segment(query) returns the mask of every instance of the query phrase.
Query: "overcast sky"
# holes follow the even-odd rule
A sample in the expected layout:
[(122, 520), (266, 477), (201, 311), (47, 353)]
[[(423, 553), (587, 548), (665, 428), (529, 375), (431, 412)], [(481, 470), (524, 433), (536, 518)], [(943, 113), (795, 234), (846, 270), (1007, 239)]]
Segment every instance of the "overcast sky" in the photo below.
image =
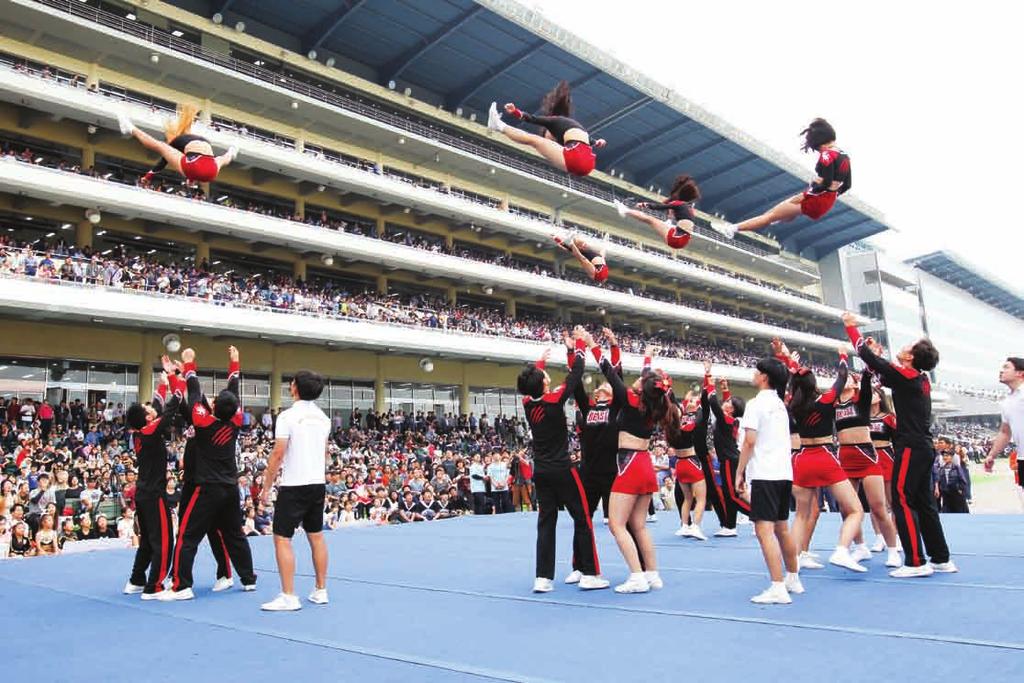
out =
[(727, 0), (524, 0), (553, 20), (808, 167), (813, 167), (813, 157), (799, 153), (799, 132), (812, 117), (825, 116), (836, 127), (840, 146), (851, 155), (854, 168), (854, 194), (880, 210), (899, 233), (875, 240), (899, 259), (946, 247), (1000, 277), (1020, 287), (1024, 226), (1013, 197), (1024, 192), (1017, 179), (1023, 173), (1024, 147), (1018, 128), (1024, 121), (1024, 34), (1024, 12), (1016, 1), (976, 0), (972, 3), (860, 0), (812, 3), (786, 0), (732, 2)]

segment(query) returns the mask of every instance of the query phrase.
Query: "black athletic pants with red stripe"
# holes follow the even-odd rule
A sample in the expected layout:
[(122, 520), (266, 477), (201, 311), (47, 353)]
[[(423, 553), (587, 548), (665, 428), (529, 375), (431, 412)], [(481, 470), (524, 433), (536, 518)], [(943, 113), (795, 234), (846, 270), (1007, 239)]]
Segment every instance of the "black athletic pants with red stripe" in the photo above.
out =
[(242, 531), (243, 520), (240, 508), (237, 485), (198, 483), (187, 501), (180, 521), (174, 568), (174, 591), (182, 590), (193, 585), (192, 571), (197, 549), (203, 537), (213, 530), (218, 531), (243, 585), (252, 585), (256, 582), (250, 546)]
[[(232, 578), (231, 563), (229, 559), (226, 546), (223, 539), (223, 535), (217, 529), (211, 529), (207, 534), (207, 539), (212, 553), (216, 561), (216, 578)], [(178, 511), (179, 525), (183, 516), (186, 505), (195, 488), (195, 483), (187, 482), (182, 485)]]
[(727, 458), (723, 458), (720, 463), (721, 469), (722, 491), (725, 502), (724, 509), (725, 519), (722, 525), (725, 528), (736, 529), (737, 511), (741, 511), (748, 516), (751, 511), (748, 503), (740, 497), (735, 488), (737, 462), (732, 461)]
[(585, 575), (598, 575), (600, 570), (590, 511), (587, 506), (587, 499), (583, 484), (576, 469), (572, 467), (563, 471), (543, 472), (539, 471), (535, 473), (534, 481), (539, 511), (537, 527), (536, 562), (536, 578), (554, 579), (555, 564), (557, 519), (559, 507), (564, 506), (574, 520), (573, 553), (574, 558), (573, 565)]
[(926, 563), (926, 555), (935, 563), (948, 563), (950, 555), (939, 516), (931, 478), (935, 454), (931, 443), (918, 446), (897, 448), (895, 457), (892, 484), (893, 510), (898, 533), (904, 552), (906, 566), (920, 566)]
[(718, 519), (720, 526), (724, 528), (727, 517), (725, 509), (725, 497), (721, 487), (714, 481), (714, 474), (709, 455), (706, 453), (702, 455), (698, 454), (702, 467), (707, 491), (707, 499), (709, 500)]
[(145, 593), (154, 593), (163, 589), (162, 582), (171, 569), (171, 560), (174, 547), (173, 532), (173, 524), (166, 496), (162, 493), (158, 495), (139, 493), (136, 497), (136, 519), (139, 529), (139, 544), (133, 564), (130, 581), (135, 586), (145, 586)]

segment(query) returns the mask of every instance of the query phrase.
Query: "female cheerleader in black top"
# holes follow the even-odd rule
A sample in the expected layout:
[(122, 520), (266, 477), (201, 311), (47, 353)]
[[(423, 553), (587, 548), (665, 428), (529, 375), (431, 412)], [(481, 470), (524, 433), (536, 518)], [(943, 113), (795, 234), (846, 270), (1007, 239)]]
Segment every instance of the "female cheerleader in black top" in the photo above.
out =
[[(680, 516), (680, 527), (674, 535), (695, 538), (699, 540), (707, 540), (701, 528), (702, 519), (706, 504), (707, 491), (702, 463), (695, 450), (695, 437), (701, 420), (699, 399), (692, 391), (687, 393), (682, 402), (678, 402), (670, 392), (670, 405), (665, 437), (672, 454), (677, 458), (674, 469), (675, 483), (675, 497)], [(692, 524), (690, 520), (691, 510), (693, 515)]]
[(552, 236), (553, 241), (562, 249), (572, 254), (577, 260), (591, 279), (600, 284), (608, 280), (609, 274), (609, 269), (606, 258), (606, 247), (602, 244), (599, 250), (595, 248), (574, 233), (570, 233), (566, 239), (556, 235)]
[[(694, 227), (694, 214), (693, 203), (700, 198), (699, 188), (690, 175), (679, 175), (675, 180), (667, 202), (663, 203), (647, 202), (636, 203), (634, 209), (630, 209), (620, 202), (613, 202), (620, 216), (632, 218), (653, 228), (671, 249), (681, 249), (686, 247), (690, 240)], [(655, 218), (638, 210), (644, 208), (668, 212), (669, 218), (664, 221)]]
[[(897, 536), (894, 522), (888, 513), (880, 455), (876, 451), (871, 439), (870, 428), (870, 412), (873, 393), (870, 370), (859, 377), (851, 373), (836, 405), (836, 426), (839, 449), (840, 462), (855, 490), (863, 486), (874, 529), (879, 529), (889, 550), (886, 566), (894, 568), (901, 566), (902, 562), (897, 549)], [(852, 551), (855, 561), (871, 560), (871, 552), (863, 542), (863, 531), (859, 527)]]
[(816, 118), (801, 133), (804, 137), (803, 151), (819, 152), (819, 157), (814, 170), (817, 176), (805, 191), (781, 202), (766, 212), (735, 225), (713, 220), (710, 226), (727, 237), (733, 237), (736, 231), (754, 231), (775, 223), (788, 222), (802, 215), (816, 221), (827, 214), (839, 196), (852, 188), (852, 176), (849, 156), (837, 147), (835, 130), (825, 119)]
[(572, 102), (569, 84), (563, 80), (545, 96), (542, 105), (545, 115), (535, 116), (521, 111), (511, 102), (504, 106), (505, 112), (519, 120), (538, 125), (545, 129), (545, 134), (541, 136), (512, 127), (503, 122), (495, 102), (491, 102), (488, 118), (488, 128), (503, 134), (515, 142), (532, 147), (556, 168), (577, 176), (587, 176), (594, 170), (596, 161), (594, 150), (605, 146), (605, 140), (599, 139), (592, 142), (587, 132), (581, 124), (572, 118)]
[(211, 145), (205, 138), (189, 133), (199, 108), (192, 104), (187, 103), (179, 106), (176, 118), (165, 123), (165, 133), (167, 142), (160, 141), (137, 128), (125, 113), (118, 113), (117, 117), (122, 134), (133, 136), (146, 148), (161, 155), (162, 159), (142, 179), (143, 184), (148, 183), (153, 176), (169, 166), (190, 181), (197, 182), (211, 182), (216, 179), (220, 169), (229, 164), (237, 155), (237, 147), (231, 147), (224, 155), (214, 156)]
[(846, 382), (848, 370), (846, 351), (840, 348), (837, 378), (830, 390), (823, 394), (818, 391), (816, 375), (808, 368), (798, 366), (790, 356), (779, 354), (779, 359), (786, 363), (792, 373), (789, 411), (798, 424), (802, 447), (793, 457), (793, 493), (797, 508), (793, 526), (793, 532), (798, 549), (807, 547), (813, 528), (811, 524), (813, 509), (817, 504), (817, 488), (828, 487), (839, 505), (843, 516), (838, 545), (829, 559), (829, 563), (857, 572), (868, 571), (853, 559), (849, 549), (863, 520), (863, 509), (855, 491), (840, 464), (833, 441), (838, 394)]
[(667, 394), (671, 387), (671, 378), (651, 370), (650, 365), (654, 347), (649, 347), (646, 353), (641, 377), (628, 388), (609, 361), (602, 357), (600, 346), (593, 345), (591, 349), (613, 391), (613, 402), (618, 409), (617, 420), (619, 428), (617, 464), (618, 470), (610, 498), (610, 528), (631, 572), (628, 580), (614, 588), (618, 593), (639, 593), (663, 587), (663, 583), (658, 572), (654, 544), (646, 528), (646, 520), (651, 497), (659, 489), (649, 450), (650, 440), (656, 429), (667, 418), (669, 405)]

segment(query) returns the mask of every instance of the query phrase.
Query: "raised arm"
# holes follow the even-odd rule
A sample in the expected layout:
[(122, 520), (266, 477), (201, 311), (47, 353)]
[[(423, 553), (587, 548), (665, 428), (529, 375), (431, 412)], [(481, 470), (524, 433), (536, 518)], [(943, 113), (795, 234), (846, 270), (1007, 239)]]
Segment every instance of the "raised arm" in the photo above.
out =
[(826, 404), (834, 403), (839, 397), (846, 383), (848, 375), (848, 362), (846, 353), (841, 350), (837, 367), (837, 377), (829, 391), (823, 394), (819, 397), (818, 402)]
[(612, 388), (614, 403), (620, 407), (628, 404), (628, 391), (624, 383), (622, 378), (607, 358), (602, 357), (600, 346), (594, 345), (591, 350), (602, 371)]
[(574, 359), (569, 373), (558, 401), (562, 406), (566, 403), (570, 395), (574, 395), (577, 387), (580, 386), (585, 366), (585, 359), (584, 355), (586, 348), (586, 343), (583, 338), (577, 337), (575, 342)]
[(186, 403), (187, 409), (185, 413), (188, 417), (189, 422), (194, 424), (195, 412), (196, 407), (201, 404), (203, 396), (200, 382), (197, 375), (195, 359), (195, 353), (193, 349), (189, 348), (182, 351), (183, 371), (186, 384)]
[(847, 312), (843, 313), (843, 321), (849, 338), (859, 356), (870, 369), (880, 376), (883, 382), (890, 386), (905, 379), (903, 374), (889, 362), (874, 353), (861, 335), (856, 325), (856, 320), (852, 313)]
[(871, 405), (873, 394), (872, 381), (870, 372), (864, 371), (861, 376), (860, 387), (857, 402), (857, 413), (862, 417), (870, 416)]
[(240, 381), (240, 356), (237, 348), (229, 345), (228, 350), (229, 357), (228, 378), (226, 389), (239, 397), (239, 403), (241, 406)]
[(620, 379), (623, 375), (623, 371), (621, 357), (621, 351), (617, 341), (617, 337), (610, 328), (605, 327), (601, 329), (604, 337), (608, 342), (610, 347), (610, 362), (620, 377)]

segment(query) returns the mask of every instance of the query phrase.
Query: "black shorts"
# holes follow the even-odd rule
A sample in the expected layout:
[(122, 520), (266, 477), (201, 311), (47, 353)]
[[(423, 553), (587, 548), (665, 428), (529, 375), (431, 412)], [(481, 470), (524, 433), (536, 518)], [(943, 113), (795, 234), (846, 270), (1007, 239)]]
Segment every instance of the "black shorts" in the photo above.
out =
[(1017, 465), (1018, 481), (1018, 485), (1024, 488), (1024, 458), (1020, 458), (1022, 459), (1018, 459)]
[(326, 484), (311, 484), (298, 486), (284, 486), (279, 488), (273, 516), (273, 534), (291, 539), (296, 528), (301, 524), (306, 533), (317, 533), (323, 530)]
[(751, 497), (749, 518), (753, 521), (781, 522), (788, 519), (792, 486), (792, 480), (753, 480), (751, 484)]

